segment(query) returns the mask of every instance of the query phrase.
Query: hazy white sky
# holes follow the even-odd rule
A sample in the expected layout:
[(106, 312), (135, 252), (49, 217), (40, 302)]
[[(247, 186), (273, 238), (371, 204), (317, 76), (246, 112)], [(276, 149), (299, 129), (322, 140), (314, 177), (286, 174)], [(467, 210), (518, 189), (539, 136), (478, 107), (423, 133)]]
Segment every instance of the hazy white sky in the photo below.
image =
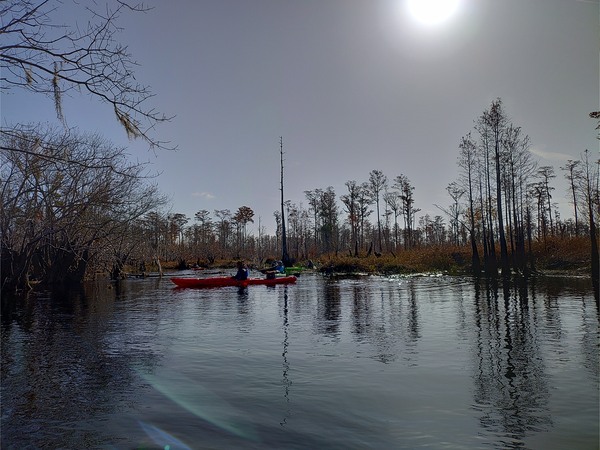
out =
[[(283, 137), (285, 155), (286, 199), (307, 206), (303, 191), (333, 186), (338, 196), (344, 194), (347, 180), (366, 181), (371, 170), (380, 169), (391, 179), (405, 173), (415, 186), (416, 207), (424, 214), (442, 214), (433, 204), (447, 205), (451, 202), (444, 188), (458, 176), (456, 161), (460, 137), (472, 130), (474, 120), (499, 96), (508, 114), (530, 137), (541, 165), (553, 165), (557, 173), (554, 196), (565, 216), (570, 213), (563, 174), (559, 169), (568, 159), (577, 159), (586, 148), (598, 154), (595, 123), (587, 114), (599, 109), (599, 3), (593, 0), (461, 0), (454, 16), (441, 23), (426, 26), (409, 14), (405, 0), (150, 0), (145, 3), (155, 8), (147, 14), (124, 14), (122, 39), (140, 65), (135, 77), (155, 92), (154, 108), (176, 118), (156, 130), (159, 138), (178, 146), (178, 152), (149, 152), (143, 142), (129, 142), (109, 106), (74, 94), (62, 106), (68, 125), (99, 132), (118, 145), (129, 146), (134, 159), (150, 160), (161, 174), (157, 180), (162, 191), (172, 198), (172, 210), (193, 217), (195, 211), (249, 207), (255, 211), (255, 232), (259, 218), (270, 233), (274, 228), (273, 212), (279, 208), (279, 136)], [(2, 97), (2, 124), (56, 121), (52, 99), (13, 90)]]

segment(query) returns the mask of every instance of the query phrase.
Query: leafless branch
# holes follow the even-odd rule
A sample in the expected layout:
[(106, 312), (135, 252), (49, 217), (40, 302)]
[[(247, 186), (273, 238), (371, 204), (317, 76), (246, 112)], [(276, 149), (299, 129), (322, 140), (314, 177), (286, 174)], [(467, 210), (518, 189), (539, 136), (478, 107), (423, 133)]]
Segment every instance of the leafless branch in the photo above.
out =
[[(84, 7), (91, 20), (84, 26), (63, 24), (56, 20), (64, 6), (57, 0), (45, 0), (38, 4), (30, 0), (8, 0), (0, 10), (0, 35), (3, 39), (0, 45), (0, 90), (9, 91), (14, 88), (22, 88), (53, 98), (58, 118), (63, 121), (62, 96), (73, 89), (81, 90), (112, 106), (118, 122), (124, 127), (129, 137), (143, 139), (153, 148), (170, 148), (168, 142), (158, 140), (153, 133), (155, 125), (173, 118), (159, 113), (147, 104), (153, 96), (149, 88), (135, 81), (133, 69), (137, 65), (126, 47), (119, 42), (118, 33), (122, 30), (118, 25), (119, 18), (126, 12), (145, 12), (149, 9), (142, 4), (131, 4), (122, 0), (114, 0), (106, 5), (106, 10), (101, 12), (88, 6)], [(72, 6), (82, 8), (76, 1)]]

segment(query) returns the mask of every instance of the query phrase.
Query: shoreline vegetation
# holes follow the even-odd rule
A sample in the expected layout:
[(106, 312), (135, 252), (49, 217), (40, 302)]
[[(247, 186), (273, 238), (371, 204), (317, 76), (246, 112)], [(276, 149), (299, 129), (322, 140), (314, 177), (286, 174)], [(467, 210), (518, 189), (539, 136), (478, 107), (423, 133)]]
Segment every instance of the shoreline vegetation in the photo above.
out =
[[(404, 250), (394, 254), (353, 256), (348, 254), (333, 253), (302, 261), (297, 261), (290, 267), (293, 271), (295, 267), (300, 271), (308, 270), (320, 273), (346, 275), (362, 274), (377, 275), (408, 275), (434, 273), (442, 273), (450, 275), (473, 275), (471, 260), (471, 247), (443, 245)], [(584, 237), (563, 239), (548, 239), (546, 243), (536, 242), (532, 248), (533, 267), (528, 270), (528, 274), (571, 276), (591, 278), (590, 263), (589, 241)], [(160, 267), (167, 275), (171, 272), (191, 268), (195, 265), (208, 270), (226, 270), (235, 268), (237, 259), (228, 259), (209, 261), (198, 258), (193, 265), (183, 260), (163, 262)], [(244, 259), (252, 270), (261, 270), (268, 266), (272, 258), (262, 260)], [(137, 277), (144, 275), (134, 267), (126, 267), (124, 271), (128, 276)], [(150, 272), (158, 273), (158, 266), (146, 265)]]
[[(37, 286), (70, 286), (107, 274), (111, 279), (162, 274), (165, 269), (198, 267), (229, 268), (242, 259), (253, 269), (266, 269), (275, 258), (286, 266), (311, 265), (326, 274), (362, 273), (393, 274), (442, 273), (497, 277), (528, 276), (544, 272), (590, 275), (596, 300), (600, 299), (600, 268), (598, 250), (597, 206), (599, 202), (598, 167), (586, 149), (581, 159), (561, 168), (571, 185), (574, 219), (561, 217), (552, 198), (554, 170), (551, 166), (538, 167), (529, 150), (529, 140), (519, 135), (521, 128), (510, 125), (499, 98), (478, 118), (477, 137), (469, 132), (460, 142), (458, 179), (446, 187), (453, 204), (440, 208), (446, 216), (417, 215), (421, 210), (415, 203), (415, 188), (404, 173), (390, 179), (380, 170), (370, 170), (367, 181), (347, 180), (347, 192), (338, 196), (332, 186), (305, 191), (307, 206), (284, 200), (283, 149), (280, 137), (281, 173), (281, 210), (274, 211), (275, 235), (267, 234), (258, 217), (258, 234), (248, 230), (248, 223), (255, 223), (253, 208), (243, 205), (234, 212), (228, 209), (196, 211), (192, 224), (186, 214), (165, 212), (169, 203), (156, 186), (148, 182), (145, 165), (132, 164), (121, 149), (97, 135), (65, 131), (52, 127), (23, 128), (0, 136), (0, 140), (9, 152), (0, 152), (3, 219), (0, 224), (0, 292), (22, 291)], [(44, 142), (37, 153), (30, 150), (32, 143)]]

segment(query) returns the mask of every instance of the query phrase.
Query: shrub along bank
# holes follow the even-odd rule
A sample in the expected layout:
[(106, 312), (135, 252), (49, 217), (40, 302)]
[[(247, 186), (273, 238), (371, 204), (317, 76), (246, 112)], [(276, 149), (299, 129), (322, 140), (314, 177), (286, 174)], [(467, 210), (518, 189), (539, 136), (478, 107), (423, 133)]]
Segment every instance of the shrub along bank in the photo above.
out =
[[(355, 273), (406, 274), (428, 272), (440, 272), (452, 274), (472, 273), (470, 247), (441, 246), (439, 247), (428, 247), (403, 251), (395, 255), (388, 254), (380, 256), (359, 257), (327, 255), (317, 259), (318, 266), (322, 272), (345, 273)], [(577, 238), (563, 239), (556, 238), (541, 242), (533, 243), (530, 261), (530, 268), (536, 272), (548, 272), (589, 276), (591, 267), (589, 240), (585, 238)]]

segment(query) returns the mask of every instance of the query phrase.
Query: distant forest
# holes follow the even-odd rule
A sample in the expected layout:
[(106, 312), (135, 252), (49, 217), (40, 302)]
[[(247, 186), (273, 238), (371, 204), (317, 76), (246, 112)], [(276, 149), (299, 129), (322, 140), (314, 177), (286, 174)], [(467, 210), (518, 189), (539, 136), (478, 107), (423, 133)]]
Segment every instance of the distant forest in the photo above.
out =
[[(160, 261), (211, 263), (240, 258), (259, 264), (269, 258), (298, 261), (343, 255), (355, 258), (389, 256), (426, 247), (460, 246), (469, 248), (474, 273), (526, 272), (532, 268), (531, 245), (552, 238), (590, 237), (592, 274), (597, 289), (599, 266), (596, 222), (600, 213), (599, 162), (583, 148), (580, 158), (557, 168), (539, 165), (529, 150), (531, 142), (523, 129), (510, 121), (499, 98), (476, 118), (474, 127), (457, 142), (457, 179), (448, 185), (449, 207), (439, 206), (440, 216), (419, 215), (409, 174), (391, 174), (392, 178), (378, 170), (372, 170), (363, 181), (348, 180), (343, 194), (330, 187), (305, 190), (307, 208), (284, 200), (274, 213), (277, 225), (276, 235), (267, 235), (260, 223), (256, 234), (247, 233), (248, 224), (255, 221), (252, 207), (243, 205), (236, 210), (199, 211), (191, 218), (179, 213), (166, 213), (170, 207), (154, 182), (147, 165), (130, 162), (124, 148), (117, 148), (101, 136), (66, 128), (61, 101), (65, 92), (83, 92), (114, 110), (117, 121), (131, 138), (141, 139), (158, 150), (169, 147), (155, 136), (156, 125), (169, 119), (147, 104), (154, 94), (133, 77), (134, 62), (116, 36), (120, 14), (146, 11), (145, 7), (121, 1), (112, 9), (95, 13), (86, 3), (90, 18), (86, 28), (69, 28), (53, 21), (62, 3), (53, 0), (37, 5), (25, 0), (9, 0), (1, 13), (0, 32), (5, 40), (0, 57), (4, 93), (19, 88), (51, 98), (54, 103), (59, 125), (3, 125), (0, 129), (0, 288), (5, 292), (30, 286), (34, 282), (68, 285), (100, 273), (119, 279), (127, 268), (140, 268), (153, 263), (160, 270)], [(553, 180), (560, 175), (568, 179), (573, 218), (563, 219), (555, 210)], [(597, 122), (600, 113), (589, 114)]]
[[(206, 264), (240, 258), (259, 264), (269, 258), (282, 259), (282, 217), (280, 209), (274, 212), (278, 230), (275, 235), (267, 235), (260, 225), (257, 234), (247, 233), (247, 225), (254, 222), (254, 213), (250, 206), (241, 206), (236, 210), (197, 211), (192, 222), (184, 215), (162, 213), (169, 205), (147, 174), (147, 166), (130, 163), (124, 149), (116, 148), (97, 135), (80, 134), (60, 127), (36, 126), (4, 129), (1, 135), (2, 152), (0, 158), (2, 273), (3, 288), (24, 286), (34, 279), (52, 284), (78, 282), (98, 271), (120, 277), (125, 267), (172, 261)], [(404, 251), (431, 246), (470, 246), (473, 271), (527, 270), (531, 244), (551, 238), (596, 237), (595, 223), (599, 209), (598, 161), (592, 161), (586, 150), (578, 161), (569, 161), (559, 170), (569, 183), (568, 195), (573, 207), (573, 217), (563, 220), (555, 210), (552, 182), (557, 176), (553, 167), (539, 166), (529, 151), (530, 141), (521, 128), (509, 122), (498, 98), (476, 119), (474, 128), (460, 139), (457, 148), (458, 178), (447, 187), (450, 204), (434, 217), (417, 214), (420, 210), (414, 199), (414, 189), (407, 175), (401, 174), (391, 179), (380, 170), (372, 170), (365, 181), (347, 180), (345, 192), (338, 196), (332, 188), (306, 190), (307, 209), (287, 201), (283, 205), (289, 261), (318, 260), (326, 255), (396, 255)]]

